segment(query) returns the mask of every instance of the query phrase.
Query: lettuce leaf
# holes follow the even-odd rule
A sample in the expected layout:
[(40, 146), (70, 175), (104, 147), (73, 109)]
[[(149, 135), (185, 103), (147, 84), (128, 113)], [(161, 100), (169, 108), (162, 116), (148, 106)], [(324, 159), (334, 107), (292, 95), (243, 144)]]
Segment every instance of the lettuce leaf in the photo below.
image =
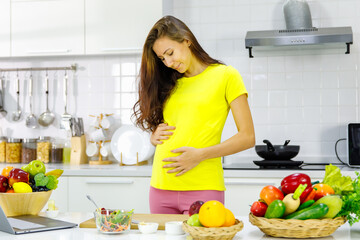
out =
[(343, 195), (349, 192), (350, 192), (354, 191), (353, 182), (350, 176), (342, 176), (342, 175), (339, 168), (338, 167), (331, 164), (330, 164), (325, 167), (325, 175), (323, 181), (323, 183), (327, 184), (332, 187), (335, 192), (335, 194)]

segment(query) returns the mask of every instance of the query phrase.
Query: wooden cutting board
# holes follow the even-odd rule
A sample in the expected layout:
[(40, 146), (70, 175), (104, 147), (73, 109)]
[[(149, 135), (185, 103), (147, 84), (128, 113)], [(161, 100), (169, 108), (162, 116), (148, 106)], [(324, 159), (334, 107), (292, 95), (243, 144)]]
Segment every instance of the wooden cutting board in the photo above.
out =
[[(165, 223), (171, 221), (183, 221), (188, 219), (189, 217), (188, 215), (176, 214), (133, 214), (133, 219), (138, 221), (141, 222), (155, 222), (159, 223), (158, 230), (164, 230), (165, 228)], [(79, 224), (80, 229), (81, 228), (96, 228), (95, 218), (92, 218)], [(138, 229), (138, 225), (133, 223), (131, 225), (131, 229)]]

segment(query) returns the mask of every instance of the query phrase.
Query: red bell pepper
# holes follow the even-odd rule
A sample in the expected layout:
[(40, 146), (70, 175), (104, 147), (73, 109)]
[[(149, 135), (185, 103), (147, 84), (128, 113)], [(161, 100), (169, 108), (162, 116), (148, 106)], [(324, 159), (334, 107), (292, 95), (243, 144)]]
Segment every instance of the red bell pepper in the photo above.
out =
[(310, 177), (308, 175), (301, 173), (294, 173), (284, 178), (281, 183), (281, 189), (285, 194), (294, 193), (294, 192), (300, 184), (307, 184), (308, 188), (312, 186)]

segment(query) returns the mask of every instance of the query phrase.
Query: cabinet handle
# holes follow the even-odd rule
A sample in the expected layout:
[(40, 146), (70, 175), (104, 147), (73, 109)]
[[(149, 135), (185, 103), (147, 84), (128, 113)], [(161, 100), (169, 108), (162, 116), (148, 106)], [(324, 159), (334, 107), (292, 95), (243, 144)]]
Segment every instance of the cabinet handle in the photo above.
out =
[(141, 53), (142, 51), (142, 49), (138, 48), (102, 48), (104, 49), (100, 49), (104, 52), (111, 52), (118, 51), (126, 53)]
[(276, 185), (276, 183), (272, 182), (265, 181), (263, 182), (255, 182), (243, 181), (229, 180), (225, 180), (225, 185), (244, 185), (259, 186)]
[(31, 51), (27, 51), (28, 54), (37, 54), (52, 53), (67, 53), (71, 51), (70, 49), (56, 49), (52, 50), (39, 50)]
[(86, 184), (133, 184), (134, 182), (134, 180), (132, 179), (87, 179), (86, 182)]

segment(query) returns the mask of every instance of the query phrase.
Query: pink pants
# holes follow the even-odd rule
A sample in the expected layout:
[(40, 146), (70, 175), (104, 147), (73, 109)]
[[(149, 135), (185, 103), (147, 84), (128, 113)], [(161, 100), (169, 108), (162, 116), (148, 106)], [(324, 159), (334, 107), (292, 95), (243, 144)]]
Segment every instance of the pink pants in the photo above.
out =
[(196, 201), (200, 200), (205, 202), (211, 200), (216, 200), (222, 202), (224, 205), (224, 191), (207, 190), (195, 191), (177, 191), (163, 190), (151, 187), (150, 188), (149, 198), (150, 208), (150, 212), (153, 214), (188, 214), (188, 210), (191, 204)]

